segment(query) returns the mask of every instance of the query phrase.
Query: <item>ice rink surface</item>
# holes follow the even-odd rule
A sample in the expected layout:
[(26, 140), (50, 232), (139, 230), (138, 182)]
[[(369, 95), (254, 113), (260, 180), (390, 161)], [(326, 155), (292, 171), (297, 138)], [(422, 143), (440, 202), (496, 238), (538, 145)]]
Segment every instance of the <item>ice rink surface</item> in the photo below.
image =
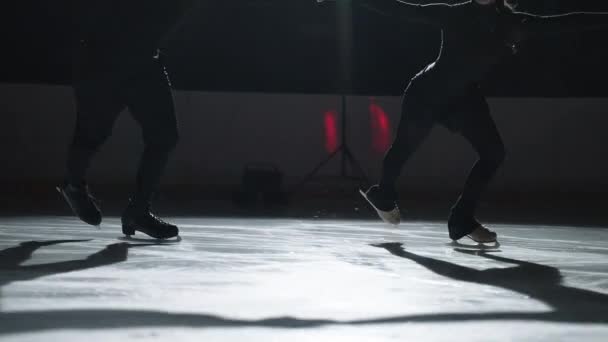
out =
[(491, 226), (499, 233), (501, 246), (485, 250), (450, 244), (443, 222), (407, 222), (395, 229), (373, 221), (218, 218), (174, 218), (181, 228), (182, 241), (159, 244), (149, 240), (122, 240), (118, 218), (107, 218), (99, 231), (69, 217), (0, 217), (0, 341), (290, 341), (608, 341), (608, 229), (579, 227), (497, 224)]

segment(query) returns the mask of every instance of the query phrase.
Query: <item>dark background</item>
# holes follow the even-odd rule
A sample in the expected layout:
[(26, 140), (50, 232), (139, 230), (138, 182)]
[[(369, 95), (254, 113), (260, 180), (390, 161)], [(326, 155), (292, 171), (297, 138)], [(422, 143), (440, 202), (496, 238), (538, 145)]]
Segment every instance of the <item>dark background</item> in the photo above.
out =
[[(318, 6), (314, 0), (295, 0), (209, 1), (193, 0), (178, 26), (163, 43), (175, 88), (182, 89), (212, 91), (238, 91), (300, 93), (341, 93), (340, 70), (344, 64), (340, 52), (342, 39), (334, 6)], [(489, 96), (546, 97), (599, 97), (608, 95), (608, 84), (603, 80), (608, 71), (607, 60), (608, 30), (589, 33), (570, 34), (524, 43), (518, 56), (510, 60), (489, 77), (487, 84)], [(48, 1), (26, 0), (4, 5), (0, 18), (6, 27), (2, 32), (2, 49), (3, 69), (0, 82), (18, 83), (69, 84), (73, 26), (71, 0)], [(352, 59), (347, 92), (355, 94), (399, 95), (408, 79), (438, 53), (439, 32), (386, 19), (372, 13), (355, 10), (353, 14)], [(608, 11), (607, 1), (586, 0), (568, 1), (558, 0), (542, 1), (521, 1), (520, 9), (536, 13), (551, 14), (573, 10)]]
[[(361, 95), (399, 95), (412, 75), (437, 56), (439, 32), (357, 11), (353, 13), (352, 35), (341, 34), (340, 17), (333, 7), (318, 6), (314, 0), (193, 1), (181, 22), (163, 42), (173, 83), (178, 90), (174, 95), (180, 120), (181, 140), (163, 181), (163, 192), (170, 200), (230, 198), (233, 190), (240, 185), (244, 165), (253, 162), (268, 162), (279, 166), (289, 187), (299, 182), (327, 154), (324, 121), (326, 112), (341, 113), (341, 74), (349, 66), (349, 92)], [(558, 36), (544, 41), (531, 41), (520, 48), (521, 54), (506, 63), (488, 78), (489, 103), (510, 155), (489, 190), (486, 204), (499, 203), (521, 207), (531, 216), (561, 217), (565, 215), (605, 223), (608, 164), (605, 156), (608, 88), (606, 81), (608, 31)], [(70, 139), (76, 116), (71, 88), (57, 85), (69, 85), (75, 18), (71, 9), (74, 2), (89, 4), (94, 0), (24, 0), (0, 5), (0, 33), (0, 110), (4, 120), (0, 130), (0, 186), (5, 190), (0, 199), (0, 211), (15, 208), (16, 212), (31, 211), (34, 199), (41, 199), (40, 213), (69, 212), (53, 188), (63, 178), (65, 151)], [(466, 142), (438, 128), (407, 168), (400, 182), (408, 208), (428, 206), (420, 198), (427, 198), (431, 212), (443, 214), (461, 189), (462, 183), (476, 157)], [(122, 115), (110, 139), (97, 157), (89, 179), (97, 195), (114, 203), (118, 214), (130, 192), (141, 147), (138, 127), (128, 115)], [(370, 105), (382, 106), (393, 129), (397, 127), (400, 106), (398, 97), (349, 96), (344, 118), (348, 118), (348, 144), (372, 179), (377, 179), (383, 153), (374, 149)], [(363, 206), (352, 201), (335, 201), (340, 196), (356, 196), (352, 186), (330, 177), (306, 185), (301, 197), (311, 196), (315, 215), (329, 207), (326, 202), (343, 203), (348, 213)], [(575, 10), (608, 10), (607, 0), (548, 1), (530, 0), (522, 4), (522, 11), (551, 14)], [(321, 171), (321, 176), (339, 174), (339, 157)], [(352, 40), (352, 60), (344, 59), (341, 51)], [(195, 203), (193, 213), (203, 208), (213, 209)], [(146, 0), (123, 0), (141, 3)], [(313, 198), (330, 198), (321, 202)]]

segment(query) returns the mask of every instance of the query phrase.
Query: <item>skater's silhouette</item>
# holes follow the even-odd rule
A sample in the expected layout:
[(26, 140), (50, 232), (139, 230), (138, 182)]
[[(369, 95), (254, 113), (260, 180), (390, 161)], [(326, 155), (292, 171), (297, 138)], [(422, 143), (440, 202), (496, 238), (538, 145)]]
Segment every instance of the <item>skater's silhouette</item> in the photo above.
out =
[[(505, 158), (505, 148), (486, 101), (483, 88), (483, 82), (488, 74), (503, 61), (518, 52), (518, 45), (524, 40), (567, 32), (596, 29), (608, 27), (608, 17), (601, 13), (573, 13), (551, 16), (540, 16), (514, 11), (511, 0), (473, 0), (455, 4), (437, 3), (423, 5), (399, 0), (351, 0), (354, 4), (388, 18), (395, 18), (401, 21), (418, 23), (438, 29), (441, 34), (438, 44), (441, 48), (438, 57), (410, 80), (403, 97), (400, 122), (394, 142), (384, 158), (380, 183), (366, 190), (365, 197), (375, 208), (383, 220), (393, 224), (400, 222), (396, 183), (403, 166), (427, 137), (435, 125), (439, 124), (464, 137), (478, 154), (479, 158), (470, 172), (460, 196), (452, 208), (448, 222), (449, 236), (453, 241), (468, 235), (478, 242), (494, 242), (497, 234), (482, 226), (475, 218), (475, 211), (482, 194)], [(341, 2), (341, 0), (319, 0), (323, 2)]]
[(533, 299), (538, 300), (551, 307), (554, 311), (544, 314), (539, 314), (539, 317), (553, 318), (565, 321), (571, 320), (575, 322), (608, 322), (608, 295), (596, 292), (563, 285), (560, 271), (556, 268), (531, 262), (518, 260), (500, 256), (484, 251), (477, 251), (462, 249), (455, 249), (457, 252), (484, 257), (498, 262), (515, 265), (514, 267), (479, 270), (445, 261), (420, 255), (404, 250), (401, 243), (386, 243), (372, 246), (385, 249), (396, 256), (410, 260), (439, 275), (455, 280), (498, 287), (523, 294)]
[(178, 128), (170, 82), (159, 46), (161, 39), (177, 19), (183, 1), (104, 0), (100, 1), (77, 1), (74, 5), (75, 30), (76, 34), (73, 82), (77, 114), (73, 138), (68, 150), (66, 174), (64, 182), (58, 189), (78, 217), (88, 224), (100, 225), (102, 218), (100, 207), (87, 186), (86, 176), (93, 157), (111, 134), (113, 126), (120, 113), (127, 108), (142, 130), (144, 146), (137, 173), (136, 184), (129, 204), (122, 216), (123, 233), (129, 236), (139, 231), (158, 239), (170, 238), (178, 235), (178, 228), (161, 220), (150, 212), (150, 206), (171, 152), (178, 142)]
[(70, 272), (85, 270), (114, 264), (126, 261), (128, 256), (129, 248), (159, 245), (156, 243), (132, 244), (124, 242), (109, 244), (101, 250), (84, 258), (80, 259), (56, 262), (31, 265), (21, 265), (31, 258), (34, 252), (43, 247), (51, 246), (60, 244), (86, 242), (91, 240), (54, 240), (52, 241), (30, 241), (21, 243), (17, 246), (5, 249), (0, 252), (0, 290), (4, 286), (17, 281), (28, 281), (48, 276)]
[(86, 242), (91, 240), (55, 240), (53, 241), (31, 241), (21, 243), (17, 246), (0, 251), (0, 287), (15, 281), (27, 281), (47, 276), (105, 266), (125, 261), (127, 258), (129, 248), (134, 246), (127, 243), (115, 243), (107, 246), (101, 250), (82, 259), (31, 265), (21, 265), (25, 262), (30, 259), (35, 251), (42, 247), (50, 246), (60, 244)]
[[(103, 309), (45, 310), (18, 312), (0, 312), (0, 334), (66, 329), (140, 328), (147, 327), (237, 328), (241, 327), (288, 328), (302, 329), (329, 326), (352, 326), (425, 322), (499, 321), (503, 320), (538, 321), (568, 323), (608, 323), (608, 295), (596, 292), (574, 288), (561, 284), (562, 277), (559, 271), (553, 267), (483, 253), (483, 257), (515, 265), (511, 268), (478, 270), (405, 251), (400, 243), (388, 243), (373, 246), (385, 249), (394, 255), (413, 261), (439, 275), (455, 280), (499, 287), (527, 295), (548, 305), (554, 309), (544, 312), (528, 312), (510, 308), (494, 312), (472, 313), (441, 313), (406, 315), (343, 321), (321, 318), (302, 319), (293, 317), (272, 317), (261, 319), (238, 319), (202, 313), (173, 313), (149, 310)], [(8, 255), (24, 256), (28, 254), (32, 247), (28, 246), (0, 252), (3, 260)], [(81, 260), (57, 267), (64, 270), (76, 270), (75, 265), (102, 265), (102, 263)], [(5, 267), (14, 268), (14, 262), (5, 263), (0, 274), (4, 274)], [(40, 275), (48, 275), (58, 273), (46, 270), (42, 267)], [(26, 280), (36, 278), (29, 276), (21, 276), (8, 278)], [(121, 260), (121, 252), (110, 259)], [(476, 253), (462, 249), (463, 253)], [(57, 269), (56, 265), (49, 267)]]

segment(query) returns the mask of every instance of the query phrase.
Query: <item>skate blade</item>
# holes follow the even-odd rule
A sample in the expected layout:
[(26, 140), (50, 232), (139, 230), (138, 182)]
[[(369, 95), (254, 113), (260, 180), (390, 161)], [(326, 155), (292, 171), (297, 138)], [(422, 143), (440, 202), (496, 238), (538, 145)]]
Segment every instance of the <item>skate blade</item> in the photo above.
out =
[(141, 242), (145, 243), (164, 244), (175, 244), (181, 242), (182, 240), (181, 236), (177, 236), (172, 238), (166, 239), (157, 239), (152, 237), (148, 238), (136, 238), (132, 236), (122, 236), (118, 237), (118, 240), (129, 242)]
[(465, 243), (457, 241), (452, 241), (447, 245), (455, 249), (461, 249), (479, 251), (498, 251), (502, 245), (497, 241), (485, 243), (477, 242), (471, 239), (470, 244), (469, 242)]
[(375, 210), (377, 214), (383, 222), (384, 222), (395, 227), (396, 227), (400, 224), (401, 218), (399, 218), (397, 222), (392, 222), (388, 219), (386, 218), (387, 212), (378, 209), (368, 198), (365, 192), (361, 189), (358, 190), (361, 195), (371, 207)]

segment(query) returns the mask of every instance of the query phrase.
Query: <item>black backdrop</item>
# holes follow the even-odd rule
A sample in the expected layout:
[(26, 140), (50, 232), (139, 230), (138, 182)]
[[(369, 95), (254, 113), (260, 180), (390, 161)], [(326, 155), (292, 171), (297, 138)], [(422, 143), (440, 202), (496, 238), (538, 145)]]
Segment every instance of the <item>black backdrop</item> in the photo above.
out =
[[(345, 88), (347, 93), (382, 95), (399, 95), (410, 77), (437, 54), (440, 33), (420, 26), (414, 26), (383, 18), (372, 13), (355, 10), (353, 14), (351, 67), (346, 85), (340, 81), (342, 58), (337, 16), (332, 7), (318, 6), (314, 0), (194, 1), (194, 5), (188, 10), (177, 28), (163, 43), (167, 52), (167, 62), (176, 88), (212, 91), (235, 91), (313, 93), (340, 93)], [(541, 41), (531, 41), (522, 46), (520, 54), (505, 64), (489, 77), (487, 84), (489, 94), (495, 96), (608, 96), (608, 85), (604, 80), (608, 74), (608, 30), (590, 33), (564, 35)], [(22, 0), (5, 6), (0, 19), (6, 26), (2, 33), (2, 49), (3, 69), (0, 81), (57, 84), (70, 84), (71, 19), (70, 2), (83, 0)], [(536, 0), (523, 4), (523, 9), (551, 14), (564, 10), (608, 10), (608, 1), (577, 0), (568, 1), (552, 0), (544, 1)]]

